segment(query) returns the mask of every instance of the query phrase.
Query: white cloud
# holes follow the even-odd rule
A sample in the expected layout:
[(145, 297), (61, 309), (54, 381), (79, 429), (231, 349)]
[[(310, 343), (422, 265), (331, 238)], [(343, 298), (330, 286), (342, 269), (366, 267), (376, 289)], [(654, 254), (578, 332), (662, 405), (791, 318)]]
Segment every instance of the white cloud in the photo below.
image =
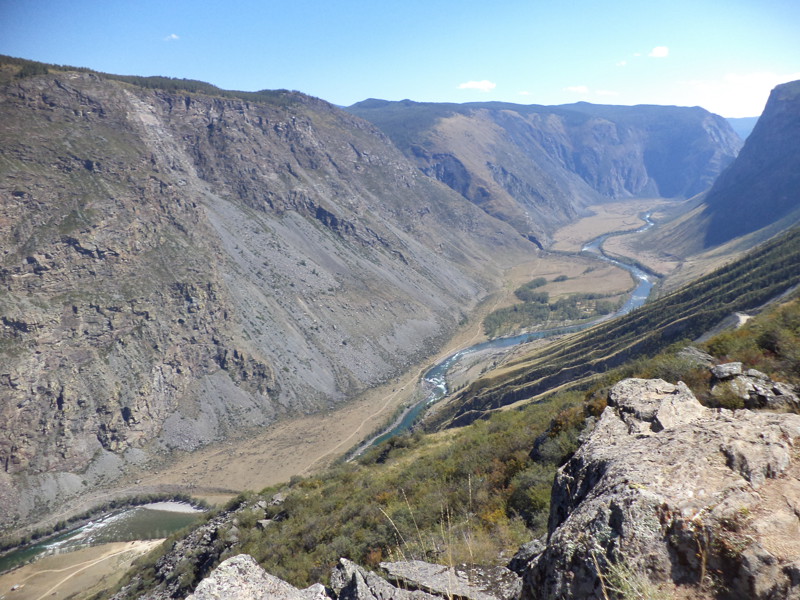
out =
[(577, 86), (569, 86), (563, 89), (565, 91), (582, 94), (586, 94), (589, 92), (589, 88), (584, 85), (579, 85)]
[(680, 82), (682, 93), (681, 103), (687, 105), (698, 105), (710, 111), (726, 117), (736, 117), (757, 116), (761, 114), (771, 91), (778, 84), (800, 79), (800, 72), (781, 74), (770, 72), (752, 72), (748, 73), (729, 73), (717, 80), (693, 80)]
[(490, 81), (486, 80), (480, 81), (470, 81), (462, 83), (458, 86), (458, 89), (471, 89), (478, 90), (482, 92), (488, 92), (492, 90), (496, 87), (496, 84)]
[(628, 63), (627, 60), (622, 60), (616, 63), (617, 68), (618, 67), (623, 67), (627, 66)]
[(162, 39), (167, 42), (179, 40), (180, 39), (178, 35), (174, 33), (172, 33)]
[(654, 58), (666, 58), (669, 54), (669, 48), (665, 46), (655, 46), (650, 52), (647, 56)]
[(530, 96), (533, 94), (529, 91), (521, 91), (517, 93), (519, 94), (517, 95), (524, 96)]

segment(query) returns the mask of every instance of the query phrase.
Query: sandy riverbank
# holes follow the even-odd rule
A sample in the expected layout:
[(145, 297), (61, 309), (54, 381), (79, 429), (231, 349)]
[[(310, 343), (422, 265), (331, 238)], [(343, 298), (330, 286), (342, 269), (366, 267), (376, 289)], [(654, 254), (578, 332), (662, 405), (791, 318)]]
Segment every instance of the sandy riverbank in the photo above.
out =
[(45, 557), (33, 563), (0, 575), (0, 598), (19, 600), (55, 600), (67, 598), (78, 600), (88, 597), (115, 584), (130, 567), (134, 560), (158, 546), (163, 540), (148, 540), (105, 544)]

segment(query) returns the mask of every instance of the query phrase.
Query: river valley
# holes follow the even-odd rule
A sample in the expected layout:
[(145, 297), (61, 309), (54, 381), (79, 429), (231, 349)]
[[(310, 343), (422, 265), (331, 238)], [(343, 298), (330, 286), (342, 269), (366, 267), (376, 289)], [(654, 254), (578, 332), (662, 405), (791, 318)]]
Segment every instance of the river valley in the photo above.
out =
[(581, 252), (626, 270), (630, 273), (636, 284), (629, 297), (617, 311), (612, 314), (583, 323), (533, 331), (489, 340), (464, 348), (445, 358), (426, 371), (419, 381), (417, 394), (421, 399), (404, 410), (390, 426), (361, 445), (352, 453), (351, 458), (357, 457), (370, 447), (410, 429), (423, 413), (449, 393), (448, 376), (451, 369), (463, 359), (473, 354), (495, 350), (508, 350), (517, 346), (550, 337), (580, 331), (603, 321), (624, 315), (641, 306), (646, 302), (657, 279), (654, 274), (645, 272), (640, 266), (633, 261), (628, 262), (621, 258), (612, 258), (603, 253), (603, 243), (612, 236), (646, 231), (654, 226), (650, 212), (640, 215), (645, 224), (634, 230), (624, 230), (605, 233), (590, 241), (581, 248)]
[[(132, 474), (127, 484), (114, 492), (119, 496), (158, 491), (181, 491), (219, 503), (246, 489), (258, 489), (286, 481), (293, 475), (317, 472), (364, 439), (392, 414), (411, 404), (419, 404), (418, 382), (428, 380), (421, 389), (439, 388), (436, 367), (446, 370), (465, 357), (464, 348), (470, 348), (466, 355), (490, 348), (503, 349), (545, 332), (487, 341), (482, 330), (482, 318), (494, 309), (515, 303), (513, 290), (535, 277), (544, 276), (551, 280), (561, 273), (569, 275), (569, 281), (559, 284), (557, 294), (587, 291), (622, 292), (631, 287), (631, 271), (608, 261), (576, 253), (589, 241), (613, 231), (630, 231), (643, 224), (639, 217), (656, 203), (636, 201), (595, 207), (595, 216), (587, 219), (580, 232), (581, 242), (570, 254), (556, 253), (541, 256), (510, 271), (506, 287), (487, 300), (459, 334), (427, 364), (421, 364), (404, 375), (364, 394), (347, 405), (327, 413), (299, 417), (279, 423), (254, 436), (250, 435), (210, 446), (145, 473)], [(74, 554), (76, 564), (85, 562), (81, 551), (59, 555), (61, 562)], [(633, 295), (643, 302), (647, 295), (640, 283)], [(420, 410), (426, 408), (428, 400), (424, 397)]]

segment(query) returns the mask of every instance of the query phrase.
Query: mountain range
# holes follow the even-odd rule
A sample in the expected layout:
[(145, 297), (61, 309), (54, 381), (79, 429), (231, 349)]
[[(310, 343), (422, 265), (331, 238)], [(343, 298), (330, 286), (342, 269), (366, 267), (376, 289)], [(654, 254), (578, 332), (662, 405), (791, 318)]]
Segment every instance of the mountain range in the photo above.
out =
[(346, 109), (378, 125), (421, 171), (441, 181), (490, 214), (510, 223), (521, 233), (547, 247), (552, 230), (573, 220), (588, 206), (613, 198), (646, 197), (688, 198), (706, 190), (720, 172), (736, 157), (742, 142), (725, 120), (702, 109), (643, 105), (631, 107), (606, 106), (581, 103), (553, 107), (496, 103), (442, 104), (367, 100)]
[(501, 284), (503, 271), (547, 248), (552, 232), (593, 205), (612, 199), (657, 195), (682, 200), (705, 190), (734, 159), (742, 143), (724, 119), (697, 108), (572, 105), (550, 107), (497, 104), (447, 105), (369, 100), (344, 110), (296, 92), (236, 94), (177, 80), (124, 78), (6, 58), (0, 62), (0, 241), (0, 396), (0, 508), (7, 529), (33, 520), (175, 450), (193, 450), (243, 427), (258, 427), (290, 415), (327, 410), (396, 375), (439, 349), (480, 301)]

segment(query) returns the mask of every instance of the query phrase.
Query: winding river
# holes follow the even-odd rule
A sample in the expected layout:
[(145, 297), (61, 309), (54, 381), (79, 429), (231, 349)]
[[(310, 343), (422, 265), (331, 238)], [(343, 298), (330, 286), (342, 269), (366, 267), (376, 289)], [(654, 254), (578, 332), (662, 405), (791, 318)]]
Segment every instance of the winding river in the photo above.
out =
[(590, 327), (606, 320), (624, 315), (641, 306), (645, 303), (657, 279), (655, 275), (646, 272), (636, 264), (606, 255), (602, 249), (603, 243), (610, 237), (618, 235), (643, 232), (653, 227), (654, 223), (650, 218), (651, 213), (646, 213), (640, 216), (646, 223), (637, 229), (607, 233), (596, 238), (582, 247), (581, 254), (589, 254), (600, 260), (607, 262), (629, 271), (637, 283), (629, 298), (615, 313), (601, 317), (590, 322), (492, 339), (458, 351), (439, 362), (425, 372), (420, 381), (419, 386), (422, 391), (422, 399), (408, 408), (386, 429), (360, 446), (350, 455), (350, 460), (362, 454), (365, 450), (409, 429), (425, 410), (448, 394), (446, 378), (448, 372), (461, 358), (469, 354), (489, 349), (503, 349), (536, 340), (566, 333), (576, 332)]

